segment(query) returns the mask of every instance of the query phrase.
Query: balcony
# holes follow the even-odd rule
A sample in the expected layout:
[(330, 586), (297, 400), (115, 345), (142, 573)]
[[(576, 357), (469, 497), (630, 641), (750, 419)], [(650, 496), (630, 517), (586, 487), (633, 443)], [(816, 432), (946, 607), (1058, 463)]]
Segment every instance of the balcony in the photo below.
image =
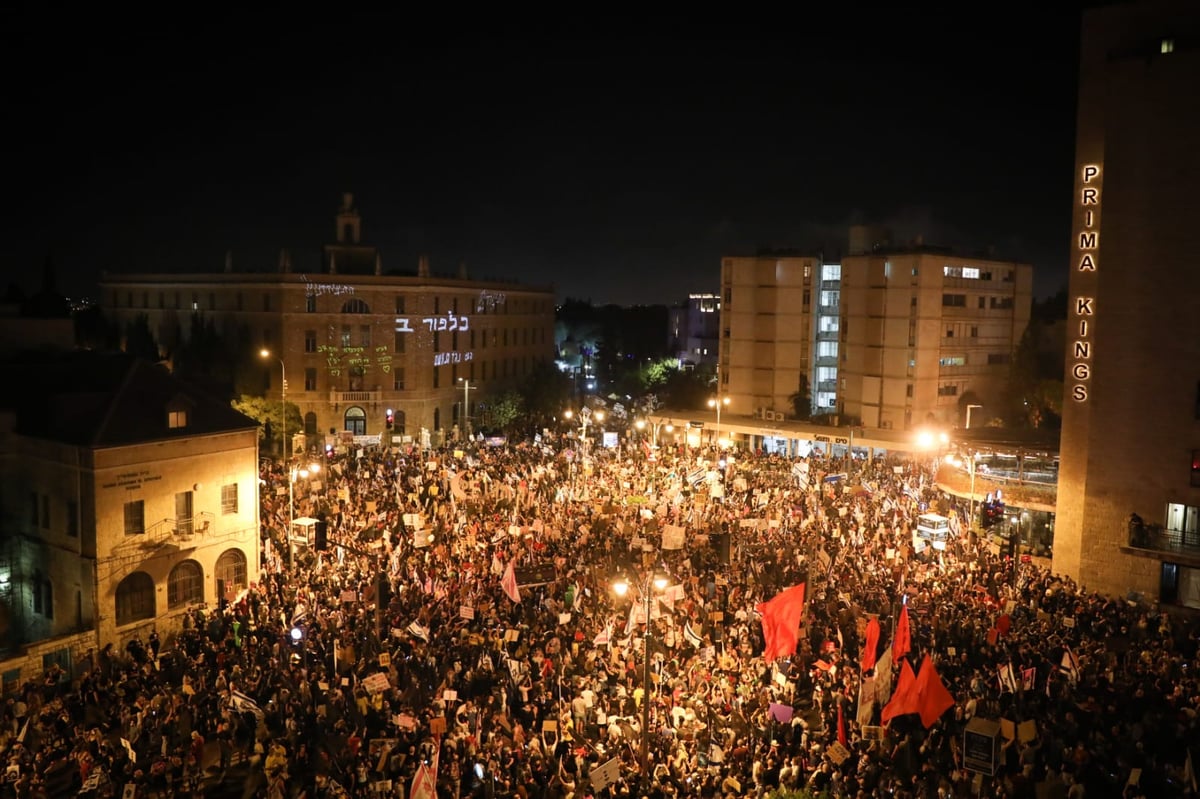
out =
[(1138, 524), (1130, 521), (1128, 532), (1129, 547), (1174, 555), (1200, 559), (1200, 531), (1188, 532), (1168, 529), (1158, 524)]
[(329, 403), (334, 404), (377, 403), (382, 401), (382, 391), (377, 387), (373, 390), (346, 391), (336, 390), (330, 391), (329, 398)]
[(822, 380), (817, 382), (817, 390), (820, 392), (824, 392), (835, 393), (837, 389), (837, 379), (832, 380)]
[(824, 316), (840, 316), (840, 306), (836, 304), (823, 304), (818, 306), (818, 314)]
[(839, 365), (838, 359), (838, 355), (821, 355), (816, 357), (816, 366), (824, 366), (835, 367)]

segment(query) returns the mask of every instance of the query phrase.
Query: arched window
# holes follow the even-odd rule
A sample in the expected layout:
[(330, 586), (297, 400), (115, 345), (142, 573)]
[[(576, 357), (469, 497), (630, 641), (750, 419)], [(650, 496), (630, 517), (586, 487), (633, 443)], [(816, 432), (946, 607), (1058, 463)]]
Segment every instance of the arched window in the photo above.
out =
[(342, 313), (349, 314), (370, 314), (370, 309), (366, 302), (361, 299), (353, 298), (344, 303), (342, 309)]
[(218, 597), (222, 596), (221, 591), (227, 595), (248, 587), (246, 555), (239, 549), (228, 549), (217, 560), (215, 568), (215, 575), (217, 583)]
[(435, 408), (433, 415), (433, 428), (435, 431), (441, 429), (440, 408)]
[(120, 626), (146, 619), (152, 619), (156, 616), (155, 599), (155, 586), (153, 578), (145, 572), (139, 571), (126, 576), (118, 585), (116, 591), (116, 624)]
[(405, 425), (406, 415), (404, 410), (397, 410), (394, 412), (393, 433), (396, 435), (405, 435)]
[(315, 413), (310, 411), (311, 412), (306, 413), (304, 419), (304, 428), (306, 435), (315, 435), (317, 432), (317, 417)]
[(177, 564), (171, 571), (168, 578), (168, 609), (174, 609), (190, 604), (204, 602), (203, 577), (203, 570), (199, 563), (193, 560), (186, 560)]
[(365, 412), (361, 407), (355, 406), (351, 406), (344, 412), (344, 429), (351, 432), (355, 435), (366, 435), (366, 416)]

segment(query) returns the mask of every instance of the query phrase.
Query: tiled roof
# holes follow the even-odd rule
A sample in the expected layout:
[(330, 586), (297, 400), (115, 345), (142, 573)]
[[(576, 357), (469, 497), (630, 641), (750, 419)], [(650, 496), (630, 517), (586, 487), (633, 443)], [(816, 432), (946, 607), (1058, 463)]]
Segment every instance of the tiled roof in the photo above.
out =
[[(162, 366), (119, 353), (80, 352), (21, 354), (5, 358), (0, 364), (10, 377), (0, 389), (0, 407), (16, 413), (16, 431), (22, 435), (76, 445), (102, 448), (255, 428), (259, 423), (237, 411), (228, 404), (180, 381)], [(187, 426), (168, 428), (168, 410), (187, 410)]]

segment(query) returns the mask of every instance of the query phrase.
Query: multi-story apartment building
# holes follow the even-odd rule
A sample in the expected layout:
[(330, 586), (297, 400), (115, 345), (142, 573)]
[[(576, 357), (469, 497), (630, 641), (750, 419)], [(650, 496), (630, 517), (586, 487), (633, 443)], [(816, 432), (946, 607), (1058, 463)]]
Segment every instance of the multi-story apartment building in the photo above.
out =
[(109, 642), (120, 647), (128, 636), (145, 635), (153, 624), (165, 635), (190, 606), (233, 598), (258, 577), (258, 423), (181, 383), (160, 366), (121, 355), (41, 351), (4, 357), (9, 371), (23, 376), (0, 394), (0, 570), (0, 667), (6, 682), (32, 676), (53, 662), (66, 667)]
[(1200, 607), (1200, 376), (1200, 342), (1194, 314), (1200, 283), (1193, 229), (1200, 125), (1195, 89), (1200, 83), (1200, 8), (1194, 2), (1113, 3), (1085, 13), (1082, 27), (1065, 378), (1054, 568), (1093, 589), (1122, 595), (1133, 590), (1161, 600)]
[(794, 415), (794, 397), (802, 393), (814, 374), (812, 357), (815, 313), (813, 298), (819, 295), (821, 259), (818, 255), (764, 255), (751, 257), (727, 257), (722, 260), (721, 275), (720, 336), (718, 376), (721, 399), (728, 399), (727, 412), (738, 415), (751, 415), (771, 419)]
[(925, 423), (962, 427), (968, 405), (981, 414), (999, 406), (1012, 354), (1028, 323), (1032, 301), (1032, 268), (1026, 264), (962, 257), (929, 247), (874, 247), (870, 252), (845, 256), (839, 263), (826, 263), (820, 255), (728, 257), (722, 263), (721, 390), (730, 400), (729, 411), (768, 419), (792, 417), (798, 400), (807, 394), (811, 414), (833, 413), (867, 427), (904, 430)]
[(698, 366), (715, 367), (718, 360), (719, 344), (720, 298), (715, 294), (690, 294), (686, 302), (670, 308), (668, 317), (670, 349), (682, 366)]
[(554, 359), (554, 301), (552, 288), (527, 286), (509, 281), (468, 279), (462, 266), (454, 276), (435, 275), (423, 257), (414, 273), (384, 272), (380, 251), (361, 242), (361, 219), (348, 194), (336, 218), (337, 241), (324, 247), (318, 273), (294, 271), (289, 253), (282, 252), (277, 272), (238, 273), (227, 260), (225, 272), (198, 274), (106, 274), (101, 283), (101, 303), (106, 315), (123, 325), (143, 314), (167, 353), (188, 334), (195, 315), (212, 321), (218, 331), (250, 352), (268, 351), (263, 367), (272, 371), (268, 394), (275, 397), (282, 387), (274, 378), (286, 375), (286, 399), (300, 408), (305, 433), (315, 437), (339, 430), (359, 435), (388, 435), (387, 414), (393, 412), (393, 437), (414, 436), (423, 428), (435, 434), (472, 421), (478, 402), (493, 390), (510, 387), (542, 361)]
[(908, 248), (886, 248), (842, 258), (839, 336), (841, 340), (838, 413), (865, 426), (886, 429), (906, 429), (925, 424), (953, 427), (965, 426), (968, 411), (976, 410), (976, 420), (1000, 408), (1013, 354), (1029, 322), (1032, 303), (1032, 266), (989, 258), (967, 258), (933, 248), (916, 246)]

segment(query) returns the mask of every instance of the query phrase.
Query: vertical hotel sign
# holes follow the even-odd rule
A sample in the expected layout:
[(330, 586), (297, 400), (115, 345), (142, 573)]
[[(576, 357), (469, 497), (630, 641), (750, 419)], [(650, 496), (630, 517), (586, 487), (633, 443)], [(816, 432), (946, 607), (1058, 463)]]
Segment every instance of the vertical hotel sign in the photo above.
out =
[(1079, 204), (1079, 227), (1075, 244), (1075, 269), (1078, 273), (1071, 282), (1074, 288), (1072, 300), (1072, 321), (1074, 325), (1068, 371), (1071, 379), (1070, 396), (1076, 402), (1085, 402), (1089, 399), (1094, 337), (1095, 297), (1095, 274), (1098, 268), (1099, 233), (1102, 185), (1101, 168), (1099, 164), (1083, 164), (1081, 171), (1080, 191), (1077, 200)]

